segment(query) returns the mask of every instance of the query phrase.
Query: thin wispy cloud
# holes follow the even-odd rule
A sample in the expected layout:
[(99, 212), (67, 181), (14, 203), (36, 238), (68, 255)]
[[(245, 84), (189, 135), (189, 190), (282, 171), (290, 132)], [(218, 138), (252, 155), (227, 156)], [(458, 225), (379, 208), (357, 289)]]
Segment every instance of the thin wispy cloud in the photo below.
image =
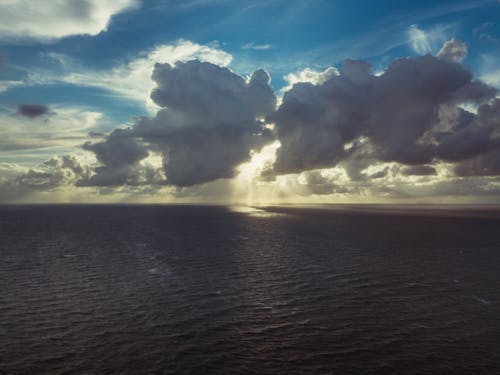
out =
[[(24, 83), (19, 82), (15, 85), (44, 85), (58, 83), (62, 83), (86, 87), (98, 88), (145, 106), (148, 110), (152, 110), (156, 107), (149, 97), (153, 84), (151, 80), (151, 74), (156, 63), (174, 63), (178, 61), (185, 61), (195, 59), (202, 61), (207, 61), (222, 66), (228, 66), (232, 60), (232, 56), (218, 48), (217, 44), (209, 45), (201, 45), (190, 41), (180, 40), (171, 44), (158, 46), (151, 50), (142, 53), (128, 62), (117, 65), (108, 70), (91, 70), (84, 67), (80, 62), (60, 54), (45, 54), (46, 58), (56, 61), (60, 65), (61, 71), (56, 74), (45, 71), (35, 71), (30, 73)], [(8, 86), (7, 89), (14, 86)]]
[(244, 44), (241, 48), (243, 49), (250, 50), (258, 50), (256, 51), (263, 50), (268, 50), (272, 48), (273, 48), (271, 44), (257, 44), (253, 42), (249, 42), (251, 43)]

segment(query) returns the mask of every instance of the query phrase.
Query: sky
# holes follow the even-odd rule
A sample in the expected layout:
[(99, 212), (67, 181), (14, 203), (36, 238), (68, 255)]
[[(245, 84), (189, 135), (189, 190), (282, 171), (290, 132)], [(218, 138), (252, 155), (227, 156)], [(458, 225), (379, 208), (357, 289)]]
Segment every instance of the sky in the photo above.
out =
[(416, 1), (238, 0), (116, 0), (110, 3), (97, 0), (1, 0), (0, 5), (0, 203), (218, 203), (254, 205), (288, 203), (500, 203), (500, 0), (452, 1)]

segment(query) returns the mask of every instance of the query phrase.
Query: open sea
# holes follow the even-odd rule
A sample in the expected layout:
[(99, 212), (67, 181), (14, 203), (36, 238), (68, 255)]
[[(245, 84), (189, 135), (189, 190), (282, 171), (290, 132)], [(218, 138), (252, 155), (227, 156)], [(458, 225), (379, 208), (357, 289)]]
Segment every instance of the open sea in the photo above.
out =
[(260, 209), (205, 206), (103, 205), (0, 206), (0, 374), (468, 374), (500, 374), (500, 209), (482, 207), (409, 207), (369, 206), (279, 207)]

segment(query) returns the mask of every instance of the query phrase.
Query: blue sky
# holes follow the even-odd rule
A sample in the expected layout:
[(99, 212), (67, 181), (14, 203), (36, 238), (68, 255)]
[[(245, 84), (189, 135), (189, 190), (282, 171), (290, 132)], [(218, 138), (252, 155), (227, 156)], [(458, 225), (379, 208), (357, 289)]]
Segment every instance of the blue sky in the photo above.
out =
[[(383, 1), (272, 0), (264, 1), (198, 0), (179, 1), (159, 0), (121, 0), (112, 5), (99, 5), (98, 1), (68, 2), (62, 7), (52, 1), (40, 2), (11, 0), (0, 7), (0, 74), (0, 112), (5, 142), (0, 151), (0, 163), (31, 168), (44, 161), (51, 155), (58, 156), (81, 150), (81, 145), (88, 140), (87, 132), (108, 133), (119, 127), (133, 126), (136, 116), (153, 116), (159, 107), (149, 99), (149, 92), (154, 86), (150, 78), (155, 62), (173, 64), (178, 57), (182, 60), (199, 59), (230, 68), (236, 74), (246, 78), (262, 67), (271, 77), (270, 85), (278, 97), (278, 105), (282, 95), (305, 71), (320, 72), (332, 66), (341, 71), (344, 59), (357, 59), (369, 62), (375, 75), (380, 75), (395, 59), (430, 54), (436, 56), (446, 41), (456, 38), (467, 46), (467, 56), (461, 62), (463, 66), (492, 87), (500, 88), (500, 2), (496, 0), (454, 1)], [(9, 119), (15, 119), (13, 127), (29, 130), (32, 123), (25, 119), (19, 120), (19, 104), (45, 105), (49, 110), (44, 121), (51, 124), (52, 130), (35, 129), (31, 138), (8, 126)], [(74, 120), (74, 128), (64, 128), (68, 117)], [(29, 147), (37, 142), (48, 143)]]
[[(456, 36), (468, 44), (469, 54), (465, 63), (475, 72), (482, 73), (490, 68), (485, 57), (498, 59), (499, 52), (500, 26), (497, 21), (500, 4), (494, 0), (461, 2), (453, 1), (387, 1), (383, 2), (363, 1), (358, 2), (315, 0), (228, 1), (218, 0), (176, 2), (178, 1), (143, 1), (137, 8), (113, 15), (106, 31), (94, 36), (80, 35), (49, 41), (25, 40), (1, 41), (0, 50), (7, 61), (0, 73), (1, 80), (22, 80), (32, 70), (55, 69), (55, 63), (45, 56), (52, 53), (64, 54), (88, 69), (103, 70), (111, 68), (159, 45), (167, 44), (183, 39), (202, 44), (219, 43), (219, 47), (233, 56), (232, 68), (239, 73), (248, 74), (255, 69), (263, 67), (271, 74), (273, 87), (278, 90), (286, 84), (283, 78), (286, 74), (305, 68), (323, 69), (330, 65), (339, 66), (345, 58), (365, 59), (381, 70), (396, 57), (409, 56), (424, 52), (413, 50), (408, 32), (413, 27), (420, 29), (429, 41), (429, 53), (436, 53), (444, 41)], [(106, 90), (88, 89), (61, 84), (52, 84), (35, 87), (18, 87), (0, 94), (2, 106), (12, 106), (19, 102), (69, 103), (101, 108), (122, 121), (141, 110), (138, 106), (107, 95)]]

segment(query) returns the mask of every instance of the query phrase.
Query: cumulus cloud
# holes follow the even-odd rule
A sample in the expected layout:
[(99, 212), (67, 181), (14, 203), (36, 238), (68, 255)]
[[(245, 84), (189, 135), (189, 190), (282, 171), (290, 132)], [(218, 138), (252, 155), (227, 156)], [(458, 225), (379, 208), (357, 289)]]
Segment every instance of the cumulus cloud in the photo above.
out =
[(333, 67), (329, 67), (323, 71), (318, 71), (308, 68), (302, 70), (295, 73), (291, 73), (287, 74), (284, 78), (288, 84), (283, 88), (283, 92), (290, 90), (294, 84), (301, 82), (307, 82), (311, 83), (315, 85), (321, 84), (334, 76), (338, 76), (339, 72), (337, 68)]
[(29, 118), (33, 118), (41, 116), (46, 114), (49, 112), (49, 108), (45, 105), (37, 104), (19, 104), (17, 107), (17, 112), (21, 115)]
[[(437, 56), (428, 55), (394, 60), (380, 75), (374, 75), (368, 62), (347, 59), (339, 71), (332, 67), (323, 71), (305, 70), (286, 76), (289, 83), (278, 108), (268, 73), (259, 69), (248, 77), (240, 76), (224, 66), (230, 59), (209, 49), (194, 49), (207, 52), (208, 57), (218, 56), (214, 62), (178, 59), (174, 62), (155, 64), (152, 69), (151, 100), (159, 109), (155, 115), (135, 118), (131, 126), (117, 129), (106, 135), (94, 127), (79, 130), (89, 141), (82, 148), (94, 156), (97, 163), (78, 172), (59, 161), (21, 174), (22, 179), (11, 179), (1, 186), (24, 186), (24, 191), (51, 189), (67, 184), (97, 188), (102, 192), (123, 188), (175, 189), (177, 196), (183, 198), (230, 186), (222, 180), (246, 173), (243, 185), (255, 187), (255, 195), (263, 187), (279, 198), (295, 195), (302, 197), (349, 196), (401, 197), (458, 196), (477, 190), (478, 194), (491, 196), (499, 192), (500, 158), (500, 99), (496, 98), (497, 90), (476, 79), (460, 62), (466, 52), (465, 45), (452, 38)], [(57, 116), (36, 116), (30, 119), (11, 114), (9, 120), (22, 121), (27, 134), (45, 121), (51, 124)], [(148, 57), (139, 64), (150, 65), (154, 59)], [(255, 177), (262, 172), (264, 178)]]
[(106, 29), (112, 16), (119, 13), (132, 8), (139, 4), (137, 0), (115, 0), (111, 2), (107, 1), (93, 0), (69, 1), (52, 0), (36, 1), (14, 0), (5, 0), (0, 5), (0, 39), (12, 41), (22, 41), (29, 39), (45, 41), (75, 35), (96, 35)]
[[(496, 90), (474, 79), (469, 71), (454, 62), (427, 55), (420, 57), (395, 60), (381, 76), (373, 76), (367, 63), (359, 61), (346, 60), (341, 75), (332, 77), (321, 84), (299, 83), (285, 93), (282, 105), (267, 119), (275, 124), (277, 138), (281, 143), (274, 168), (277, 174), (295, 173), (310, 169), (326, 168), (351, 158), (365, 164), (367, 157), (354, 157), (362, 145), (372, 159), (387, 162), (397, 162), (409, 165), (427, 164), (436, 159), (453, 162), (470, 158), (498, 147), (498, 140), (495, 136), (497, 125), (493, 119), (497, 118), (495, 96)], [(480, 107), (477, 115), (460, 108), (461, 103), (474, 103)]]
[[(86, 179), (79, 181), (79, 186), (98, 186), (137, 185), (141, 181), (145, 184), (153, 182), (147, 178), (142, 181), (141, 173), (143, 175), (146, 170), (138, 163), (149, 155), (146, 145), (135, 137), (132, 129), (117, 129), (110, 134), (103, 142), (97, 143), (86, 142), (83, 146), (85, 150), (93, 152), (102, 166), (96, 168), (93, 175)], [(146, 174), (152, 171), (148, 171)]]
[[(437, 58), (429, 55), (395, 60), (381, 75), (373, 76), (369, 63), (346, 59), (340, 73), (334, 67), (321, 72), (307, 70), (289, 76), (290, 88), (285, 92), (282, 104), (276, 110), (276, 98), (270, 87), (268, 74), (260, 69), (246, 79), (223, 67), (195, 60), (173, 64), (156, 64), (152, 77), (156, 86), (151, 94), (152, 100), (161, 108), (154, 117), (139, 117), (131, 128), (115, 131), (100, 143), (87, 143), (84, 148), (94, 153), (101, 164), (90, 179), (82, 184), (102, 186), (151, 180), (180, 187), (186, 187), (235, 176), (238, 165), (250, 160), (251, 155), (277, 139), (280, 143), (273, 166), (268, 165), (263, 169), (267, 182), (279, 175), (301, 174), (307, 193), (326, 194), (344, 191), (341, 186), (321, 172), (307, 172), (339, 165), (345, 172), (345, 181), (351, 181), (355, 190), (365, 189), (376, 181), (385, 181), (406, 176), (437, 177), (437, 171), (431, 164), (439, 162), (458, 163), (469, 162), (499, 148), (498, 101), (494, 99), (496, 90), (475, 79), (467, 69), (457, 63), (461, 58), (454, 48), (462, 44), (454, 38)], [(142, 170), (141, 162), (152, 151), (162, 156), (163, 181), (157, 171), (139, 179), (134, 177)], [(477, 114), (463, 109), (463, 103), (471, 103), (478, 107)], [(489, 163), (485, 171), (494, 171), (491, 160), (475, 162)]]
[(153, 118), (145, 117), (137, 119), (134, 126), (117, 134), (113, 133), (103, 142), (95, 144), (87, 144), (85, 148), (95, 153), (98, 159), (103, 165), (97, 174), (101, 174), (120, 167), (134, 165), (147, 156), (147, 148), (161, 153), (168, 185), (187, 186), (208, 182), (216, 179), (233, 177), (236, 172), (236, 167), (250, 158), (252, 150), (258, 150), (272, 139), (269, 132), (265, 127), (261, 119), (275, 110), (276, 98), (269, 84), (270, 77), (264, 70), (258, 70), (247, 80), (225, 68), (207, 62), (193, 61), (178, 62), (174, 65), (166, 64), (156, 64), (152, 77), (157, 86), (151, 94), (152, 100), (162, 108)]
[(29, 169), (16, 175), (11, 175), (0, 172), (0, 202), (12, 202), (31, 194), (39, 192), (47, 192), (63, 186), (72, 185), (83, 178), (87, 178), (90, 172), (90, 168), (81, 164), (79, 160), (73, 155), (64, 155), (62, 156), (52, 157), (37, 167)]
[(467, 56), (468, 49), (466, 44), (455, 38), (453, 38), (446, 42), (436, 56), (447, 61), (461, 63), (463, 59)]

